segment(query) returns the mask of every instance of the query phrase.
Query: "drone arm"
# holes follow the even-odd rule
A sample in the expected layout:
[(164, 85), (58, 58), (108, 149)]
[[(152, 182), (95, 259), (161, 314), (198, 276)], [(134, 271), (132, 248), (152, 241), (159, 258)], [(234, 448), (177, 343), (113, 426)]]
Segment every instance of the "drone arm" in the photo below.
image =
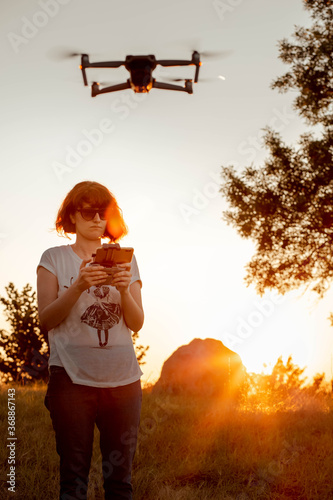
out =
[(160, 60), (156, 61), (156, 64), (167, 67), (172, 66), (188, 66), (194, 64), (191, 60)]
[(199, 74), (199, 70), (201, 65), (200, 58), (200, 54), (196, 51), (194, 51), (192, 55), (192, 59), (190, 60), (160, 60), (156, 61), (156, 63), (162, 66), (168, 67), (171, 66), (196, 66), (195, 76), (194, 78), (194, 82), (197, 83)]
[(201, 65), (201, 63), (200, 63), (196, 65), (196, 69), (195, 73), (194, 82), (197, 83), (198, 81), (199, 74), (199, 70)]
[(100, 94), (102, 94), (126, 89), (131, 88), (131, 86), (129, 80), (127, 80), (127, 82), (103, 88), (104, 89), (99, 89), (99, 85), (96, 83), (93, 84), (91, 88), (91, 96), (94, 97)]
[(80, 70), (81, 68), (84, 84), (86, 86), (88, 86), (88, 83), (85, 68), (86, 70), (87, 65), (89, 65), (89, 56), (86, 54), (82, 54), (81, 57), (81, 61)]
[(153, 88), (165, 89), (166, 90), (184, 91), (190, 94), (193, 94), (192, 83), (191, 81), (187, 81), (185, 82), (185, 86), (183, 87), (179, 85), (170, 84), (162, 82), (158, 82), (154, 80), (153, 83)]
[(125, 64), (124, 61), (115, 61), (111, 62), (101, 62), (89, 63), (86, 67), (105, 68), (117, 68)]
[(124, 62), (123, 61), (103, 62), (94, 63), (90, 63), (88, 54), (82, 54), (81, 57), (81, 61), (80, 70), (81, 68), (84, 84), (86, 86), (88, 86), (88, 83), (86, 73), (86, 68), (96, 67), (101, 68), (117, 68), (124, 64)]

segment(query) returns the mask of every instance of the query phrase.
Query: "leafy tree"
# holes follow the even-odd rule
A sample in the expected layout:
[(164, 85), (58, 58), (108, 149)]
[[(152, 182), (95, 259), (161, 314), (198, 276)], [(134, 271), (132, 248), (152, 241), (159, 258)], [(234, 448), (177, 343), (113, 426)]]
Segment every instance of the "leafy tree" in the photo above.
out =
[(302, 377), (305, 370), (305, 368), (301, 368), (294, 363), (291, 356), (289, 356), (288, 360), (284, 363), (281, 355), (277, 360), (270, 374), (259, 374), (253, 373), (247, 374), (247, 385), (245, 388), (249, 394), (250, 393), (265, 394), (270, 396), (274, 396), (286, 397), (287, 395), (295, 390), (300, 390), (305, 383), (305, 378)]
[(141, 366), (145, 364), (145, 360), (144, 362), (143, 360), (146, 355), (147, 350), (148, 352), (149, 346), (137, 345), (138, 337), (139, 339), (139, 334), (136, 332), (135, 331), (132, 335), (133, 344), (135, 348), (136, 355), (139, 365)]
[(331, 393), (331, 388), (325, 381), (325, 373), (317, 374), (313, 377), (312, 381), (306, 382), (307, 377), (304, 377), (305, 368), (301, 368), (293, 362), (292, 358), (290, 355), (288, 359), (284, 364), (282, 357), (278, 358), (270, 374), (266, 374), (246, 373), (246, 379), (242, 389), (241, 401), (249, 408), (254, 408), (282, 410), (308, 408), (329, 408), (332, 406)]
[(305, 380), (301, 378), (306, 368), (301, 368), (293, 363), (291, 355), (287, 360), (286, 364), (283, 363), (281, 355), (277, 361), (273, 368), (272, 373), (268, 377), (269, 384), (272, 391), (283, 392), (288, 392), (296, 389), (300, 389), (303, 384), (304, 384)]
[(280, 59), (291, 67), (288, 72), (273, 82), (272, 87), (284, 92), (291, 90), (299, 91), (293, 106), (313, 129), (301, 136), (296, 148), (285, 144), (278, 133), (269, 128), (265, 128), (264, 143), (270, 154), (261, 167), (248, 166), (239, 174), (232, 166), (222, 168), (222, 193), (229, 203), (230, 209), (223, 214), (224, 220), (236, 228), (242, 237), (254, 240), (256, 247), (255, 254), (246, 267), (246, 284), (255, 283), (258, 293), (263, 294), (265, 290), (274, 288), (283, 293), (303, 285), (311, 286), (321, 297), (330, 286), (333, 276), (333, 104), (333, 0), (303, 0), (305, 8), (309, 11), (313, 24), (310, 28), (296, 27), (292, 41), (285, 40), (279, 41)]
[(39, 323), (37, 306), (36, 293), (28, 283), (19, 293), (12, 282), (5, 288), (8, 298), (0, 297), (0, 301), (5, 309), (5, 315), (11, 327), (11, 331), (0, 330), (0, 372), (2, 372), (2, 379), (6, 381), (39, 380), (46, 380), (48, 376), (47, 364), (48, 354), (48, 347), (46, 337), (46, 332), (42, 330)]
[[(311, 387), (310, 388), (312, 392), (316, 394), (320, 393), (323, 389), (325, 377), (325, 374), (323, 373), (317, 373), (313, 378), (313, 382)], [(332, 381), (333, 383), (333, 378)]]

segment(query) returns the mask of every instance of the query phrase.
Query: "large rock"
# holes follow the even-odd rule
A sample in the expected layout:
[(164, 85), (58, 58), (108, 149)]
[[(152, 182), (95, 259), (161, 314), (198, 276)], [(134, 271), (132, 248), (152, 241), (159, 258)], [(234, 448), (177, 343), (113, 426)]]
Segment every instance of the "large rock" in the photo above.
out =
[(180, 347), (164, 362), (159, 380), (155, 383), (154, 390), (166, 390), (173, 393), (181, 393), (179, 392), (210, 394), (226, 394), (231, 395), (234, 391), (242, 383), (244, 372), (244, 368), (240, 356), (229, 349), (219, 340), (207, 338), (208, 339), (194, 339), (188, 345), (184, 345)]

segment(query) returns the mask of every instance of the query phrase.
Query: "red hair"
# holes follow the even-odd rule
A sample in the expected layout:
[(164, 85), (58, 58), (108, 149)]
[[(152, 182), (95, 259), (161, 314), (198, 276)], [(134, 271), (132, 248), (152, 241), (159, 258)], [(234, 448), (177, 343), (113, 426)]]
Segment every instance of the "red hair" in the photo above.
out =
[(121, 210), (118, 205), (116, 200), (112, 193), (103, 185), (92, 181), (84, 181), (75, 185), (65, 198), (58, 212), (55, 224), (56, 231), (63, 236), (68, 237), (68, 234), (76, 234), (75, 224), (72, 223), (70, 216), (74, 214), (77, 210), (82, 208), (85, 202), (93, 207), (107, 209), (107, 223), (105, 231), (102, 237), (108, 238), (111, 242), (116, 242), (128, 233), (128, 229), (124, 221)]

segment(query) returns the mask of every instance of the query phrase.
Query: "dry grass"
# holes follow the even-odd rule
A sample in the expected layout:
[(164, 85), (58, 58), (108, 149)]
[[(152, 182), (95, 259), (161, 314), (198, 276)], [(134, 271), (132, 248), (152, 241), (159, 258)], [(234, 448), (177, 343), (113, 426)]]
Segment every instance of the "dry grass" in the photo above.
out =
[[(237, 404), (217, 399), (157, 394), (145, 389), (144, 393), (140, 435), (133, 473), (135, 500), (186, 500), (313, 499), (328, 500), (333, 498), (332, 472), (333, 468), (333, 407), (331, 397), (324, 394), (314, 397), (302, 394), (295, 406), (278, 403), (261, 408), (259, 399)], [(1, 449), (1, 482), (0, 497), (4, 499), (27, 500), (57, 500), (58, 482), (58, 463), (52, 426), (47, 410), (43, 406), (45, 386), (16, 387), (16, 494), (8, 492), (6, 481), (8, 472), (7, 425), (7, 385), (1, 389), (1, 434), (3, 442)], [(103, 500), (101, 461), (96, 438), (90, 478), (89, 500)]]

